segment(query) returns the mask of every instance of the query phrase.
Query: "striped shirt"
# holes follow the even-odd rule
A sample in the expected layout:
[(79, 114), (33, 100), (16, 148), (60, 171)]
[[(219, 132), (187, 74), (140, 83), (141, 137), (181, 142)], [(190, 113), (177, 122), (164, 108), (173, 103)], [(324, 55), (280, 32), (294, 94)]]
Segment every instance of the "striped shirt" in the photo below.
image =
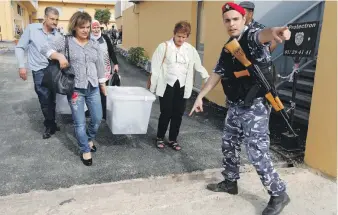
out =
[[(99, 82), (101, 83), (105, 83), (107, 79), (105, 77), (105, 71), (103, 58), (103, 54), (101, 50), (98, 42), (91, 39), (84, 46), (80, 45), (77, 41), (73, 36), (69, 36), (69, 42), (70, 64), (74, 70), (75, 74), (75, 88), (87, 89), (88, 81), (93, 87), (97, 87)], [(55, 52), (61, 53), (65, 55), (65, 39), (63, 36), (59, 36), (53, 41), (48, 43), (42, 47), (41, 53), (48, 58)]]

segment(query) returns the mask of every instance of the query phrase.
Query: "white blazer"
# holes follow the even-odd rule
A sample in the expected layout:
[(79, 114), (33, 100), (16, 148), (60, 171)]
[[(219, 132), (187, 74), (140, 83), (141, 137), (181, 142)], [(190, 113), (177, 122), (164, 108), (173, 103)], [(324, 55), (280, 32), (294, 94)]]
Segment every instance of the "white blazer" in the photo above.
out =
[[(151, 82), (150, 91), (158, 96), (163, 97), (167, 85), (166, 74), (167, 70), (167, 66), (170, 62), (171, 56), (176, 52), (169, 47), (172, 40), (167, 41), (167, 49), (165, 43), (162, 43), (158, 46), (153, 54), (151, 62)], [(192, 92), (194, 76), (194, 70), (200, 73), (202, 79), (206, 82), (209, 77), (209, 75), (205, 68), (202, 66), (200, 58), (198, 53), (196, 49), (190, 44), (185, 42), (181, 48), (185, 49), (186, 53), (188, 54), (189, 62), (188, 70), (186, 79), (184, 97), (186, 99), (190, 98)], [(166, 56), (162, 65), (162, 62), (165, 55), (165, 50), (167, 50)]]

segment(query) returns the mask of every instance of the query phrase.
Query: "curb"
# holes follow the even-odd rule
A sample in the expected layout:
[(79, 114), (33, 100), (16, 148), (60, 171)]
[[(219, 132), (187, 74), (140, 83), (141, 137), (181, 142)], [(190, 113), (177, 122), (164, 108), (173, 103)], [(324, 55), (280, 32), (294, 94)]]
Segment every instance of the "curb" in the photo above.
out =
[(8, 51), (10, 51), (10, 49), (8, 48), (3, 48), (5, 49), (0, 49), (0, 54), (2, 54)]
[[(206, 175), (217, 175), (222, 176), (222, 172), (225, 168), (211, 168), (213, 169), (198, 170), (190, 172), (177, 173), (173, 173), (165, 175), (159, 175), (157, 176), (151, 175), (148, 177), (135, 178), (115, 181), (95, 184), (76, 184), (69, 187), (61, 187), (56, 189), (50, 190), (44, 189), (30, 190), (29, 192), (19, 193), (14, 193), (4, 196), (0, 196), (0, 200), (5, 200), (10, 199), (14, 197), (24, 197), (31, 196), (39, 194), (48, 193), (64, 192), (71, 191), (75, 192), (80, 189), (87, 188), (93, 189), (112, 185), (133, 183), (138, 182), (142, 182), (148, 180), (154, 181), (164, 179), (174, 179), (178, 181), (185, 180), (183, 179), (188, 177), (192, 178), (196, 178), (203, 177)], [(240, 165), (240, 174), (251, 173), (255, 173), (256, 169), (252, 165), (248, 164)], [(297, 167), (287, 168), (281, 167), (276, 167), (278, 172), (285, 170), (287, 171), (291, 169), (297, 169)], [(304, 169), (308, 171), (311, 171), (311, 169), (304, 167), (298, 167), (300, 169)], [(315, 174), (317, 173), (311, 172)]]
[[(144, 62), (140, 62), (135, 66), (137, 66), (143, 69), (148, 73), (150, 73), (151, 69), (151, 61), (147, 60), (149, 61)], [(116, 48), (116, 52), (120, 54), (122, 56), (126, 58), (128, 57), (128, 49), (124, 48), (120, 45), (117, 45)]]

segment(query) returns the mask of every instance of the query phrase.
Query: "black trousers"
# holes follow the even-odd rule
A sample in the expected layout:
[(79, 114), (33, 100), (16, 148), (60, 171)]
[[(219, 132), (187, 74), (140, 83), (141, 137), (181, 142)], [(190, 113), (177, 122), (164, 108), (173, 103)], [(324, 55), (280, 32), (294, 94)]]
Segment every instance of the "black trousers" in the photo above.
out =
[(44, 74), (44, 69), (43, 69), (36, 71), (32, 71), (34, 84), (34, 88), (39, 100), (41, 109), (44, 116), (44, 123), (45, 127), (54, 128), (56, 125), (55, 119), (55, 115), (56, 101), (55, 103), (56, 96), (54, 92), (52, 92), (46, 88), (41, 85)]
[(185, 87), (180, 88), (179, 80), (178, 82), (177, 80), (173, 87), (167, 85), (165, 92), (163, 96), (159, 98), (160, 102), (160, 115), (159, 119), (157, 137), (163, 139), (168, 128), (169, 123), (170, 121), (169, 141), (177, 141), (177, 138), (181, 124), (183, 115), (186, 107), (186, 99), (184, 99), (184, 93)]

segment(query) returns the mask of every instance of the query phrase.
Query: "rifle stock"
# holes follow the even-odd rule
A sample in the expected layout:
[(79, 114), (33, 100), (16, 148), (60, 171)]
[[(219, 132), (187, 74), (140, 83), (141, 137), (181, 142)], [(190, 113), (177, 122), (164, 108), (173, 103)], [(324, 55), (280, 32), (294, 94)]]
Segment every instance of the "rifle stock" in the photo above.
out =
[(256, 75), (261, 83), (265, 88), (267, 92), (265, 96), (266, 98), (270, 103), (276, 112), (280, 112), (287, 124), (291, 132), (296, 136), (295, 132), (294, 131), (288, 121), (289, 117), (285, 111), (284, 109), (284, 105), (283, 104), (279, 98), (275, 89), (271, 87), (269, 83), (264, 76), (260, 69), (257, 65), (253, 65), (247, 58), (237, 39), (233, 39), (225, 45), (225, 48), (238, 60), (246, 67), (249, 72)]
[(246, 67), (248, 67), (252, 65), (250, 61), (247, 59), (245, 54), (237, 40), (238, 39), (233, 39), (225, 45), (225, 47), (229, 52), (230, 50), (231, 54), (235, 56), (237, 60), (238, 60)]

